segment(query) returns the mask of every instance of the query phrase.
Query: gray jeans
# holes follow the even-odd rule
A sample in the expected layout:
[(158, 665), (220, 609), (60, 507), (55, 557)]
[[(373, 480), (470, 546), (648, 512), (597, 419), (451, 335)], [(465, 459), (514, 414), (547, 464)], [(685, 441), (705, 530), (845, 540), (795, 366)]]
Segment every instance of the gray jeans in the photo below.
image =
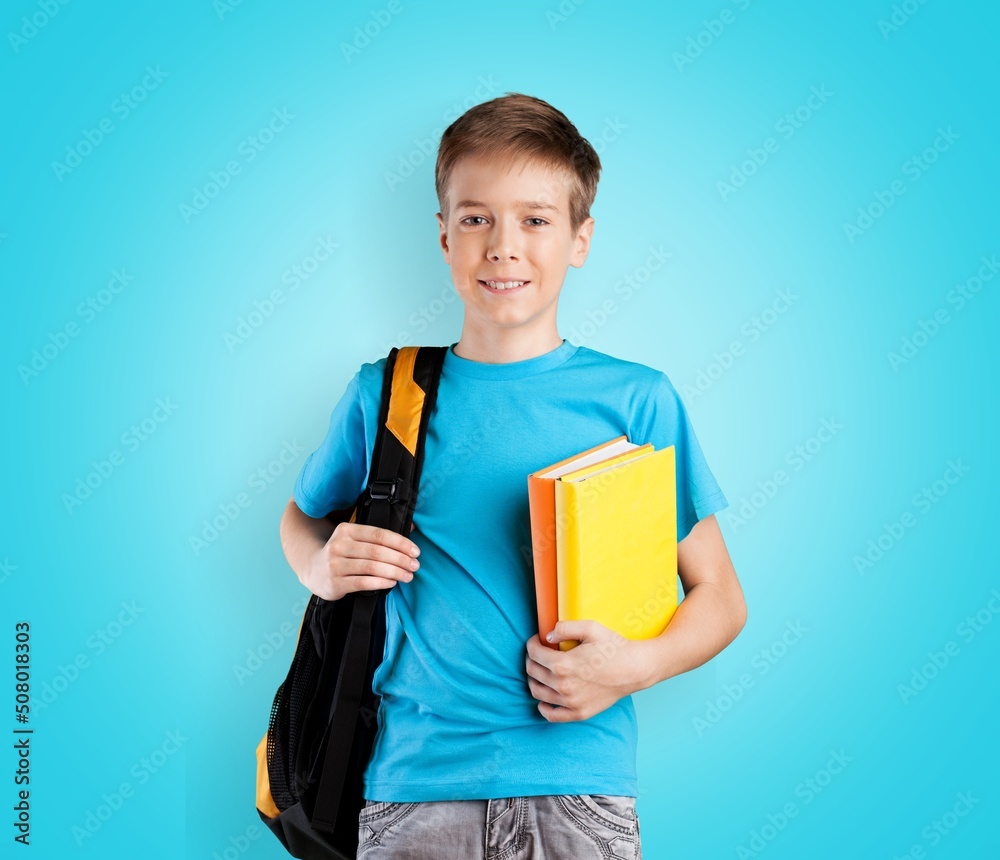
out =
[(602, 795), (539, 795), (483, 800), (412, 802), (366, 802), (359, 816), (358, 860), (585, 860), (589, 858), (642, 860), (638, 818), (633, 797)]

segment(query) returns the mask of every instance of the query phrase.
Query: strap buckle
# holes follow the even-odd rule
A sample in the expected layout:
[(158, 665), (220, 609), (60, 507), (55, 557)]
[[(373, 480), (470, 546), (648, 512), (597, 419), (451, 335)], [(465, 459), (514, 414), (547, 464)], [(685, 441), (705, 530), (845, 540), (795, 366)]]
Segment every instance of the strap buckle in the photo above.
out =
[(398, 480), (376, 480), (371, 481), (368, 488), (370, 500), (387, 500), (391, 504), (399, 500), (397, 494)]

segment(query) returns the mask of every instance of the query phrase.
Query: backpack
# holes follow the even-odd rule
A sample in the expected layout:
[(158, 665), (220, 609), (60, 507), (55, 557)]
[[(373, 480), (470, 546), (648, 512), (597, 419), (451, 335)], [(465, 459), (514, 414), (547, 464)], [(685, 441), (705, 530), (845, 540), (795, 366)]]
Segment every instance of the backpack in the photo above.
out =
[[(385, 596), (389, 589), (354, 591), (333, 602), (312, 595), (304, 612), (290, 669), (274, 698), (267, 730), (257, 746), (257, 781), (256, 808), (261, 819), (292, 856), (306, 860), (356, 860), (359, 814), (363, 805), (363, 776), (378, 728), (379, 697), (372, 692), (372, 678), (383, 658), (385, 639)], [(403, 535), (409, 535), (423, 460), (424, 440), (447, 347), (393, 347), (384, 368), (378, 428), (366, 485), (351, 508), (332, 511), (326, 517), (332, 522), (353, 522), (389, 528)]]

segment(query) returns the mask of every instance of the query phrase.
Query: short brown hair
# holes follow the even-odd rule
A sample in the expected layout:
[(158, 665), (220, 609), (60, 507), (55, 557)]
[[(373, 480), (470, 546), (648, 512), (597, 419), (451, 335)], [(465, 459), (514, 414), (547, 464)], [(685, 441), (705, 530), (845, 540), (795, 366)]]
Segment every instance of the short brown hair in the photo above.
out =
[(530, 158), (552, 169), (568, 172), (571, 232), (575, 232), (588, 217), (595, 197), (601, 169), (600, 159), (592, 146), (563, 113), (539, 98), (519, 93), (509, 93), (472, 107), (447, 127), (442, 136), (438, 151), (435, 173), (435, 186), (443, 218), (447, 222), (449, 215), (448, 195), (450, 176), (455, 165), (462, 157), (476, 155), (490, 162), (509, 162)]

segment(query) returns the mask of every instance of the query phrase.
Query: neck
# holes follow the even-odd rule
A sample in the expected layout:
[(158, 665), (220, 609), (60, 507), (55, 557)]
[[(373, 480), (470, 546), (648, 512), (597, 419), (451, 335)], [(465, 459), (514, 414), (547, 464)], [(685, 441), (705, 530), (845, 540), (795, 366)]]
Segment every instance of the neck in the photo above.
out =
[(459, 357), (473, 361), (490, 364), (510, 363), (534, 358), (552, 351), (562, 345), (563, 340), (555, 330), (540, 338), (536, 335), (516, 337), (509, 334), (485, 338), (471, 336), (463, 331), (462, 337), (454, 347), (454, 353)]

